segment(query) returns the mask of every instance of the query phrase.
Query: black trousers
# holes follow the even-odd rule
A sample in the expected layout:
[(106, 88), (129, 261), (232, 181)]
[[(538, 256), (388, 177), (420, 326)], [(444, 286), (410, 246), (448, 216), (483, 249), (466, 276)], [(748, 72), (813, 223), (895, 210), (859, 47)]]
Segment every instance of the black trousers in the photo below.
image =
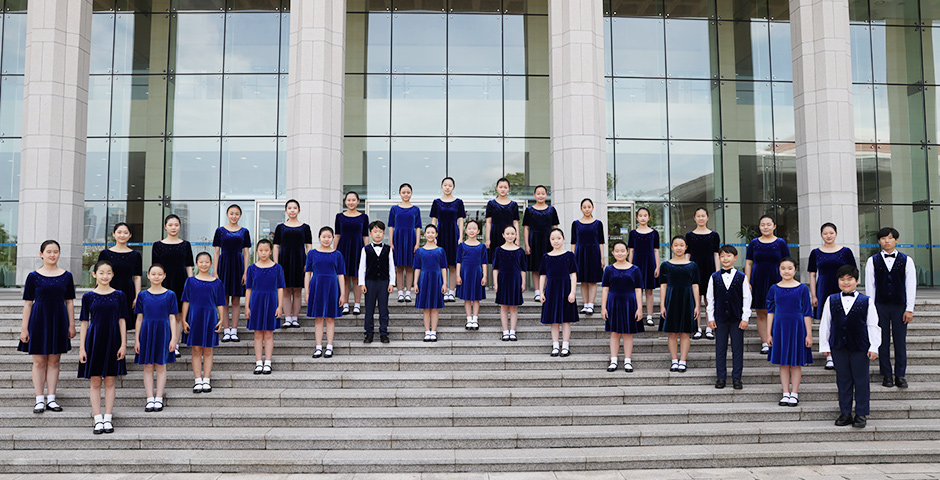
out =
[(905, 312), (905, 305), (881, 304), (875, 304), (882, 333), (882, 341), (879, 351), (879, 368), (881, 376), (892, 376), (891, 351), (892, 329), (893, 331), (894, 350), (895, 356), (894, 375), (898, 377), (905, 377), (907, 364), (906, 345), (907, 324), (903, 323), (903, 316)]
[(726, 360), (729, 336), (730, 336), (732, 353), (732, 378), (740, 380), (742, 376), (743, 366), (743, 341), (744, 331), (738, 328), (739, 322), (716, 322), (715, 337), (717, 379), (723, 380), (727, 378), (727, 371)]
[(865, 351), (852, 351), (842, 348), (831, 350), (835, 370), (840, 410), (842, 414), (852, 414), (853, 396), (855, 403), (855, 414), (866, 416), (870, 414), (870, 379), (869, 368), (870, 362)]
[(389, 312), (388, 303), (389, 296), (388, 289), (388, 280), (374, 280), (366, 279), (365, 284), (367, 289), (365, 301), (365, 306), (364, 327), (365, 335), (374, 335), (374, 316), (376, 304), (378, 304), (380, 325), (379, 329), (380, 335), (388, 335)]

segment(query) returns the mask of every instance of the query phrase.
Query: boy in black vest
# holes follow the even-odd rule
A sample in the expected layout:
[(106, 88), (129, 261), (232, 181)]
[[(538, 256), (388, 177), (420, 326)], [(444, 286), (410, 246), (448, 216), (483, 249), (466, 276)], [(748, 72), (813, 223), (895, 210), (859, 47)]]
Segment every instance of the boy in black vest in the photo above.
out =
[[(908, 256), (896, 250), (899, 233), (895, 228), (885, 227), (878, 232), (878, 240), (883, 250), (869, 258), (865, 266), (866, 280), (866, 294), (874, 300), (882, 336), (879, 353), (880, 361), (880, 373), (883, 377), (883, 386), (889, 387), (908, 388), (908, 383), (905, 378), (907, 361), (906, 354), (906, 339), (907, 325), (913, 318), (913, 310), (916, 292), (916, 272), (913, 260)], [(890, 348), (893, 330), (895, 365), (892, 378), (892, 367), (890, 359)]]
[(741, 378), (743, 367), (743, 334), (748, 326), (751, 313), (751, 293), (749, 285), (744, 274), (733, 267), (739, 253), (733, 245), (723, 245), (719, 250), (720, 270), (712, 274), (708, 281), (706, 297), (706, 309), (708, 326), (715, 331), (716, 363), (717, 377), (715, 388), (721, 389), (725, 387), (727, 374), (726, 359), (729, 335), (731, 339), (732, 353), (732, 377), (734, 389), (743, 389)]
[[(856, 292), (859, 274), (858, 269), (851, 265), (844, 265), (837, 270), (840, 293), (833, 294), (825, 300), (821, 316), (819, 331), (820, 353), (831, 353), (836, 373), (840, 411), (840, 415), (834, 424), (838, 426), (852, 425), (857, 428), (865, 428), (870, 410), (870, 385), (869, 360), (878, 359), (878, 350), (882, 342), (881, 331), (875, 302), (869, 297)], [(855, 416), (853, 421), (852, 414), (853, 396), (855, 403)]]
[(376, 301), (379, 305), (380, 337), (381, 343), (389, 343), (388, 328), (389, 319), (388, 296), (393, 290), (396, 280), (396, 273), (390, 247), (382, 242), (385, 234), (385, 224), (381, 221), (373, 221), (369, 225), (370, 244), (364, 247), (360, 257), (358, 272), (358, 280), (362, 291), (365, 295), (365, 307), (364, 326), (365, 334), (364, 343), (372, 343), (374, 335), (374, 313)]

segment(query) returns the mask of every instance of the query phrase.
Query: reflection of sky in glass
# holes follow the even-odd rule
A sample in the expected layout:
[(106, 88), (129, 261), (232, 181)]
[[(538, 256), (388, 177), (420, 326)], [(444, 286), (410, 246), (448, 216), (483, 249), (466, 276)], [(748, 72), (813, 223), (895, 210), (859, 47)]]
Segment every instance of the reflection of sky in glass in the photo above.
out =
[(773, 121), (771, 103), (771, 86), (770, 82), (724, 81), (720, 85), (722, 138), (734, 140), (772, 140)]
[(271, 199), (275, 198), (277, 150), (277, 138), (227, 138), (222, 142), (221, 185), (221, 198), (242, 198)]
[(447, 175), (459, 180), (456, 187), (461, 194), (474, 198), (483, 197), (485, 193), (493, 189), (493, 179), (497, 179), (503, 176), (503, 142), (499, 139), (469, 139), (451, 138), (448, 142), (448, 164)]
[(166, 168), (167, 196), (175, 200), (217, 200), (219, 196), (219, 184), (220, 180), (219, 167), (221, 151), (221, 145), (218, 138), (175, 138), (168, 142)]
[(223, 105), (223, 135), (277, 135), (278, 86), (279, 82), (279, 76), (274, 74), (266, 75), (225, 75), (223, 90), (224, 94)]
[(171, 78), (170, 131), (173, 135), (193, 136), (202, 135), (221, 135), (222, 77), (217, 75), (181, 75)]
[(87, 111), (88, 116), (87, 131), (88, 136), (108, 136), (110, 129), (111, 87), (111, 76), (92, 76), (89, 78)]
[(617, 140), (614, 144), (614, 172), (607, 172), (615, 175), (616, 198), (620, 200), (637, 200), (660, 201), (667, 199), (669, 186), (668, 181), (669, 168), (667, 146), (664, 140)]
[(2, 69), (4, 74), (23, 74), (25, 70), (25, 52), (27, 15), (12, 15), (8, 14), (4, 16), (3, 28), (2, 61)]
[(674, 201), (687, 202), (710, 202), (715, 200), (715, 180), (714, 173), (716, 164), (719, 165), (718, 150), (713, 142), (686, 142), (674, 141), (669, 143), (670, 163), (670, 182), (671, 196)]
[(391, 184), (394, 191), (392, 198), (397, 198), (397, 188), (402, 183), (410, 183), (413, 188), (413, 199), (428, 199), (437, 198), (440, 194), (439, 185), (442, 179), (446, 174), (446, 144), (444, 138), (396, 138), (392, 140), (391, 153)]
[(876, 141), (880, 143), (925, 143), (925, 121), (923, 87), (919, 86), (891, 85), (874, 85), (875, 109)]
[(3, 76), (0, 82), (0, 136), (7, 137), (16, 137), (21, 136), (23, 111), (22, 113), (23, 102), (24, 76)]
[[(710, 78), (712, 74), (712, 64), (717, 62), (712, 58), (711, 49), (713, 42), (712, 32), (713, 26), (711, 22), (698, 20), (678, 20), (672, 19), (666, 21), (666, 47), (669, 52), (666, 56), (667, 66), (667, 74), (672, 78)], [(614, 70), (618, 69), (615, 58)]]
[(616, 78), (613, 86), (614, 100), (614, 117), (615, 133), (617, 138), (647, 138), (662, 139), (666, 138), (666, 88), (665, 81), (661, 79), (638, 79)]
[(106, 195), (108, 191), (108, 168), (109, 146), (110, 140), (106, 139), (88, 139), (86, 146), (85, 187), (85, 196), (86, 200), (107, 200)]
[[(661, 77), (665, 76), (665, 63), (664, 24), (661, 18), (613, 18), (611, 24), (611, 34), (613, 71), (615, 76), (638, 76)], [(709, 62), (707, 56), (704, 61)]]
[(114, 15), (97, 14), (92, 16), (91, 37), (90, 64), (90, 74), (104, 74), (111, 73), (114, 41)]
[[(717, 101), (717, 89), (713, 89), (713, 82), (705, 80), (669, 80), (667, 84), (668, 94), (668, 114), (669, 134), (670, 138), (685, 139), (714, 139), (718, 134), (717, 118), (713, 118), (713, 111), (714, 105)], [(713, 91), (716, 95), (713, 99)]]
[(392, 80), (392, 135), (444, 135), (446, 126), (446, 82), (445, 77), (438, 75), (395, 75)]
[(222, 71), (224, 38), (223, 37), (225, 17), (220, 14), (178, 14), (173, 17), (172, 39), (175, 49), (175, 62), (170, 68), (177, 73), (217, 73)]
[(21, 153), (21, 141), (18, 139), (4, 139), (0, 141), (0, 201), (16, 200), (19, 195), (20, 161)]
[(392, 61), (393, 73), (445, 73), (446, 55), (446, 20), (444, 15), (402, 14), (395, 14), (393, 18), (393, 29), (392, 44), (393, 52)]
[(280, 28), (280, 15), (276, 13), (269, 13), (243, 14), (229, 14), (225, 26), (225, 71), (235, 73), (257, 73), (268, 72), (273, 73), (278, 71)]
[(497, 74), (502, 73), (502, 39), (501, 16), (495, 15), (460, 14), (449, 16), (447, 37), (448, 53), (448, 73), (456, 73)]
[(502, 120), (502, 111), (503, 101), (502, 88), (503, 78), (499, 76), (451, 76), (449, 80), (448, 101), (448, 134), (462, 136), (500, 136), (503, 131)]

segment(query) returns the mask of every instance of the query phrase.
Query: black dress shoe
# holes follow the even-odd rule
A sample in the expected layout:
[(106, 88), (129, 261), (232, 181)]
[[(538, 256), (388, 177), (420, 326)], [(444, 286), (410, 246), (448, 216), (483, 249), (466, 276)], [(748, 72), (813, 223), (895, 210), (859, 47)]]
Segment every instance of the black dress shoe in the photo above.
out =
[(373, 335), (367, 335), (369, 334), (365, 335), (363, 343), (364, 343), (368, 344), (373, 342)]
[(904, 377), (895, 377), (894, 381), (895, 385), (899, 388), (908, 388), (908, 383)]
[(733, 389), (739, 390), (743, 389), (743, 385), (741, 380), (739, 379), (733, 379)]
[(388, 335), (381, 335), (380, 338), (381, 343), (386, 344), (390, 343), (390, 340)]
[(835, 424), (837, 426), (845, 426), (849, 425), (853, 423), (852, 414), (840, 414), (840, 416), (836, 419)]
[(852, 424), (853, 428), (865, 428), (867, 424), (867, 416), (857, 415), (856, 415)]
[(724, 379), (718, 379), (715, 384), (715, 388), (718, 389), (722, 389), (726, 387), (726, 380)]
[(894, 383), (891, 376), (884, 376), (883, 380), (882, 385), (889, 388), (894, 387)]

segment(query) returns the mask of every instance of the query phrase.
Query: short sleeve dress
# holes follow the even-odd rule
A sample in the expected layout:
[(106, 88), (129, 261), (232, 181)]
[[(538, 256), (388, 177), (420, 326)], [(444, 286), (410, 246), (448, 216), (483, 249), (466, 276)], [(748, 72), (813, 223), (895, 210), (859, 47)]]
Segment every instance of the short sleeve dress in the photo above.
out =
[(213, 247), (220, 247), (217, 276), (222, 282), (225, 295), (232, 297), (243, 297), (245, 293), (245, 287), (242, 283), (242, 278), (245, 272), (243, 249), (252, 247), (249, 231), (245, 228), (241, 228), (237, 231), (231, 232), (223, 226), (216, 229), (213, 243)]
[(716, 266), (714, 256), (718, 252), (721, 245), (719, 233), (713, 231), (705, 235), (688, 232), (685, 236), (691, 261), (696, 263), (699, 268), (699, 278), (700, 292), (703, 296), (706, 291), (709, 279), (716, 270)]
[(174, 292), (178, 302), (178, 309), (181, 309), (183, 290), (187, 279), (189, 275), (186, 269), (188, 267), (194, 267), (194, 258), (190, 242), (184, 240), (180, 243), (172, 244), (159, 241), (154, 243), (152, 249), (152, 264), (160, 263), (165, 269), (166, 277), (162, 286)]
[(648, 290), (658, 288), (659, 284), (654, 274), (657, 267), (655, 253), (660, 247), (660, 238), (657, 230), (645, 233), (641, 233), (636, 230), (631, 230), (628, 235), (628, 248), (634, 251), (633, 259), (632, 263), (640, 269), (641, 274), (639, 282), (640, 289)]
[(273, 243), (279, 246), (278, 261), (283, 270), (285, 278), (285, 288), (303, 288), (305, 263), (306, 259), (306, 245), (312, 244), (312, 233), (309, 225), (305, 224), (295, 227), (291, 227), (281, 223), (275, 229)]
[(486, 246), (481, 243), (475, 246), (470, 246), (465, 243), (460, 243), (457, 249), (457, 261), (460, 265), (460, 271), (461, 285), (457, 285), (456, 296), (461, 299), (467, 301), (477, 301), (486, 299), (485, 289), (481, 284), (483, 277), (483, 265), (488, 265)]
[(354, 217), (347, 216), (342, 212), (336, 214), (334, 225), (335, 233), (341, 236), (336, 246), (336, 250), (342, 254), (345, 262), (345, 271), (350, 273), (351, 277), (358, 279), (353, 273), (358, 271), (361, 252), (364, 246), (363, 237), (368, 237), (369, 216), (363, 213)]
[(98, 261), (106, 260), (112, 264), (114, 275), (110, 284), (112, 288), (119, 290), (124, 293), (128, 310), (125, 315), (127, 322), (127, 328), (132, 331), (136, 326), (131, 320), (135, 318), (133, 304), (137, 296), (137, 293), (134, 281), (134, 276), (142, 276), (142, 256), (140, 252), (134, 250), (127, 252), (116, 252), (106, 249), (99, 252)]
[(666, 314), (662, 319), (658, 331), (672, 333), (693, 333), (697, 330), (698, 320), (694, 314), (695, 304), (692, 286), (699, 283), (698, 275), (699, 271), (698, 267), (693, 261), (686, 264), (674, 264), (667, 261), (661, 264), (659, 281), (667, 286), (664, 303)]
[(415, 270), (420, 269), (420, 275), (418, 279), (418, 291), (414, 306), (419, 309), (439, 309), (444, 307), (442, 288), (444, 279), (440, 270), (448, 268), (446, 254), (443, 248), (437, 247), (431, 250), (422, 247), (415, 253), (414, 266)]
[(582, 283), (599, 283), (602, 279), (603, 271), (601, 254), (599, 246), (605, 244), (602, 221), (595, 219), (593, 222), (586, 224), (578, 220), (572, 221), (571, 232), (571, 245), (577, 245), (575, 254), (578, 267), (578, 280)]
[(103, 296), (93, 291), (83, 294), (80, 321), (89, 322), (85, 332), (84, 347), (87, 358), (85, 363), (79, 363), (78, 370), (78, 378), (107, 377), (123, 375), (127, 373), (125, 358), (118, 360), (117, 353), (122, 345), (121, 333), (119, 320), (126, 317), (127, 311), (127, 302), (123, 292), (116, 290)]
[(858, 266), (857, 265), (854, 255), (849, 247), (843, 247), (839, 251), (830, 253), (824, 252), (818, 248), (814, 249), (810, 254), (807, 268), (808, 272), (817, 272), (816, 285), (816, 294), (818, 301), (818, 305), (815, 311), (815, 318), (820, 320), (826, 298), (833, 294), (840, 292), (838, 285), (837, 270), (844, 265)]
[(605, 323), (605, 331), (621, 334), (635, 334), (645, 331), (643, 323), (637, 320), (636, 314), (638, 302), (635, 289), (639, 287), (639, 281), (641, 274), (639, 268), (633, 265), (626, 269), (619, 269), (612, 265), (608, 265), (605, 269), (601, 285), (608, 288), (607, 302), (606, 306), (608, 317)]
[(571, 291), (570, 273), (577, 273), (577, 265), (574, 253), (567, 251), (559, 255), (555, 256), (546, 253), (541, 260), (539, 274), (546, 276), (546, 286), (542, 298), (546, 299), (542, 306), (540, 320), (542, 324), (551, 324), (572, 323), (580, 321), (577, 304), (567, 301)]
[(497, 248), (495, 252), (495, 257), (493, 260), (493, 270), (498, 271), (497, 280), (497, 288), (495, 303), (499, 305), (516, 306), (523, 304), (522, 285), (522, 272), (526, 270), (524, 250), (520, 248), (510, 251), (503, 248)]
[(394, 228), (393, 237), (391, 241), (393, 248), (393, 259), (396, 267), (412, 267), (414, 262), (414, 249), (418, 242), (415, 229), (422, 227), (422, 223), (420, 209), (413, 205), (407, 209), (396, 205), (391, 208), (389, 214), (388, 223), (388, 227)]
[(276, 312), (278, 305), (278, 289), (286, 288), (285, 283), (284, 272), (280, 264), (276, 263), (272, 266), (265, 269), (254, 264), (249, 266), (247, 274), (246, 288), (251, 290), (251, 296), (249, 302), (251, 315), (248, 320), (248, 329), (255, 331), (273, 331), (279, 328)]
[(812, 349), (805, 346), (806, 330), (805, 317), (812, 317), (813, 313), (810, 294), (808, 287), (802, 284), (794, 287), (784, 287), (774, 284), (770, 288), (766, 296), (767, 313), (774, 315), (771, 330), (773, 342), (768, 357), (768, 361), (775, 365), (788, 366), (803, 366), (813, 363)]
[(215, 329), (219, 320), (218, 307), (225, 305), (225, 292), (221, 281), (217, 279), (209, 281), (200, 280), (194, 276), (187, 279), (184, 287), (183, 302), (189, 303), (186, 321), (191, 326), (187, 339), (187, 345), (208, 348), (219, 346), (219, 337)]
[(135, 355), (135, 363), (142, 365), (154, 364), (161, 365), (175, 362), (175, 352), (168, 349), (172, 336), (172, 331), (169, 319), (169, 315), (178, 315), (178, 304), (175, 292), (169, 290), (160, 294), (153, 294), (146, 290), (142, 290), (139, 295), (135, 307), (135, 314), (144, 314), (139, 332), (138, 331), (140, 352)]
[(495, 255), (496, 249), (504, 244), (503, 234), (505, 227), (512, 225), (519, 220), (518, 205), (515, 201), (511, 201), (506, 205), (502, 205), (494, 199), (487, 202), (485, 213), (485, 218), (491, 218), (491, 226), (489, 256), (490, 259), (495, 262)]
[(779, 266), (781, 260), (791, 255), (786, 241), (781, 238), (777, 238), (772, 242), (767, 243), (761, 242), (759, 238), (754, 238), (748, 245), (745, 259), (753, 261), (750, 278), (752, 294), (752, 307), (759, 310), (765, 308), (767, 293), (770, 287), (780, 281)]
[(526, 208), (523, 216), (522, 225), (529, 227), (528, 238), (527, 240), (530, 247), (530, 253), (527, 259), (528, 270), (531, 272), (539, 272), (543, 255), (552, 250), (549, 240), (550, 234), (553, 227), (560, 224), (557, 212), (553, 206), (548, 206), (544, 209), (540, 210), (536, 209), (532, 206)]
[(308, 289), (308, 306), (306, 315), (310, 318), (338, 318), (342, 316), (342, 310), (339, 305), (341, 289), (338, 275), (345, 275), (345, 261), (342, 254), (336, 250), (329, 252), (321, 252), (316, 249), (312, 249), (308, 252), (305, 270), (311, 273), (310, 282)]
[(50, 355), (67, 353), (71, 348), (71, 341), (68, 336), (68, 332), (70, 320), (67, 312), (66, 301), (75, 299), (74, 281), (70, 272), (66, 271), (55, 277), (44, 276), (34, 271), (29, 274), (25, 283), (23, 297), (24, 301), (33, 301), (27, 327), (29, 335), (28, 343), (19, 342), (17, 350), (34, 355)]
[(467, 217), (463, 201), (459, 198), (449, 202), (445, 202), (440, 199), (435, 199), (431, 207), (430, 218), (438, 218), (438, 235), (437, 242), (440, 247), (444, 249), (448, 266), (454, 266), (457, 262), (457, 249), (460, 242), (461, 234), (458, 224), (458, 219)]

